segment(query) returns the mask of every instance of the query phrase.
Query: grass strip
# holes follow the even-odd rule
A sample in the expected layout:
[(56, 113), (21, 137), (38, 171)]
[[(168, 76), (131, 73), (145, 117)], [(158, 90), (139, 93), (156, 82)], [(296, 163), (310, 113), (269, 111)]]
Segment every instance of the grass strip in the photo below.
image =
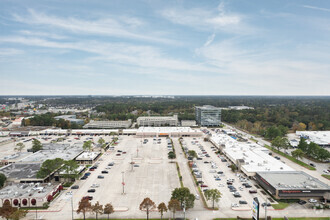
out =
[(320, 175), (329, 180), (330, 180), (330, 175), (326, 174), (324, 174)]
[(265, 147), (270, 150), (290, 160), (293, 162), (297, 163), (297, 164), (306, 168), (310, 170), (316, 170), (315, 168), (295, 158), (286, 154), (271, 147), (265, 144), (264, 147)]
[(180, 182), (181, 187), (184, 187), (182, 179), (182, 174), (181, 176), (180, 168), (178, 164), (178, 162), (176, 162), (176, 164), (178, 175)]
[(290, 204), (291, 203), (282, 202), (278, 202), (278, 204), (272, 204), (272, 207), (275, 209), (283, 209), (287, 208)]

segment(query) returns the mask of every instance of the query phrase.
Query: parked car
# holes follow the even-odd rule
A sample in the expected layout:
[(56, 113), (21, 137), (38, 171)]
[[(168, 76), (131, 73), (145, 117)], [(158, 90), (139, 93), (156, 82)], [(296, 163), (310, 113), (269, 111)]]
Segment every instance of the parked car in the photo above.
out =
[(313, 199), (312, 199), (307, 200), (311, 203), (317, 203), (317, 200)]
[(108, 174), (108, 171), (104, 170), (100, 173), (104, 174)]
[(89, 177), (86, 176), (84, 176), (79, 179), (81, 180), (85, 180)]
[(79, 189), (79, 186), (78, 185), (74, 185), (70, 188), (73, 189)]
[(241, 200), (240, 199), (239, 204), (247, 204), (247, 202), (243, 200)]
[(209, 187), (207, 185), (203, 184), (201, 184), (201, 187)]
[(239, 207), (239, 204), (235, 203), (232, 203), (231, 206), (233, 208)]
[(262, 207), (266, 207), (264, 206), (270, 207), (272, 205), (269, 203), (264, 203), (266, 202), (262, 203)]
[(258, 190), (249, 190), (249, 193), (253, 194), (258, 192), (256, 191)]
[(134, 164), (134, 167), (139, 167), (139, 165), (138, 164)]
[(83, 199), (93, 200), (93, 196), (84, 196)]
[(315, 167), (315, 164), (311, 163), (309, 165), (313, 167)]
[(303, 200), (299, 200), (298, 203), (298, 204), (303, 205), (307, 203), (307, 202)]
[(97, 178), (100, 179), (104, 179), (104, 176), (100, 175), (99, 174)]
[(86, 192), (90, 193), (94, 193), (96, 190), (94, 189), (90, 189)]

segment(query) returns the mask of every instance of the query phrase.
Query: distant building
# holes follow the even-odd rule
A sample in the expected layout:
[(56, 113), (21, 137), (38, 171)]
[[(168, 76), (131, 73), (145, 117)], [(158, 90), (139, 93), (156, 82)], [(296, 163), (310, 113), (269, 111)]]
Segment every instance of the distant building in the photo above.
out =
[(121, 128), (129, 128), (132, 124), (132, 120), (130, 119), (126, 121), (91, 121), (87, 124), (83, 126), (83, 128), (88, 129), (95, 129), (93, 128), (104, 129)]
[(194, 120), (181, 120), (181, 126), (184, 127), (193, 127), (197, 126), (196, 123), (196, 121)]
[(138, 126), (152, 126), (156, 127), (163, 126), (177, 126), (178, 124), (178, 116), (176, 115), (172, 116), (157, 116), (143, 117), (139, 117), (137, 118), (137, 122)]
[(242, 110), (255, 109), (252, 107), (245, 106), (241, 105), (243, 106), (229, 106), (228, 108), (231, 110)]
[(200, 137), (204, 134), (198, 129), (193, 129), (189, 127), (141, 127), (137, 130), (136, 135), (138, 138), (155, 137)]
[(219, 126), (221, 123), (221, 108), (216, 107), (208, 105), (203, 105), (205, 106), (196, 106), (195, 109), (195, 115), (198, 125), (205, 126)]
[(63, 119), (67, 121), (70, 121), (70, 123), (75, 123), (81, 125), (83, 125), (85, 123), (84, 119), (78, 119), (77, 120), (76, 115), (63, 115), (54, 117), (56, 120)]
[(299, 137), (304, 138), (306, 139), (309, 144), (309, 142), (313, 142), (315, 143), (321, 147), (330, 147), (330, 131), (296, 131), (296, 133)]

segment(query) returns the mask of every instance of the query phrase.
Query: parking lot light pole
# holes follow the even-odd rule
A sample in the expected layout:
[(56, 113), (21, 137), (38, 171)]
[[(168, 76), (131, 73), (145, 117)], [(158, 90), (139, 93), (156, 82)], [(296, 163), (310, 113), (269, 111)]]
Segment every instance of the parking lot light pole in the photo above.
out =
[(73, 206), (73, 193), (72, 193), (71, 197), (71, 201), (72, 215), (72, 220), (74, 219), (74, 215)]
[(124, 170), (122, 173), (122, 183), (123, 189), (122, 193), (124, 196), (125, 192), (125, 188), (124, 175)]

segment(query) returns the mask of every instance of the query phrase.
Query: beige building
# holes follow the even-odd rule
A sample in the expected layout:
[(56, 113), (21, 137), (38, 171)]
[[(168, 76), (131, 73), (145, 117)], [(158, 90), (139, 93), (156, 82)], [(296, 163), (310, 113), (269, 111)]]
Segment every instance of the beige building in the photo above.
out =
[(178, 116), (176, 115), (172, 116), (157, 116), (143, 117), (139, 117), (137, 118), (137, 122), (138, 126), (151, 126), (155, 127), (164, 126), (177, 126), (178, 124)]

